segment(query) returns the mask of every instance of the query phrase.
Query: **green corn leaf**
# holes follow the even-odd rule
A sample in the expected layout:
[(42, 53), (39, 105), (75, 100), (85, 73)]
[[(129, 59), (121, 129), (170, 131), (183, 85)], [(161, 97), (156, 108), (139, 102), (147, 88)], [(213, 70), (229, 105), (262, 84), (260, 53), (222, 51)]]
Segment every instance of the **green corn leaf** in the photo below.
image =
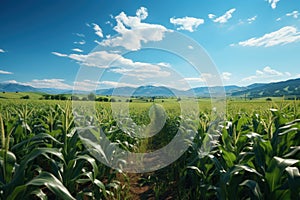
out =
[(65, 164), (64, 158), (62, 154), (58, 149), (52, 148), (37, 148), (33, 150), (21, 161), (20, 165), (16, 171), (11, 182), (9, 183), (8, 187), (9, 189), (7, 190), (12, 190), (13, 188), (18, 186), (24, 184), (24, 181), (25, 171), (28, 166), (29, 162), (30, 162), (36, 158), (41, 155), (43, 155), (49, 158), (47, 155), (48, 154), (53, 155), (60, 159)]
[(288, 180), (289, 186), (291, 190), (291, 198), (294, 199), (300, 199), (300, 176), (299, 169), (296, 167), (288, 167), (284, 170), (287, 172), (288, 176)]
[(236, 157), (234, 153), (231, 152), (226, 150), (222, 147), (221, 146), (219, 147), (222, 152), (222, 155), (224, 160), (229, 168), (233, 166), (234, 166), (234, 162), (236, 161)]
[(271, 161), (266, 173), (265, 176), (270, 188), (271, 193), (272, 192), (274, 191), (282, 185), (281, 181), (282, 175), (286, 167), (288, 167), (295, 164), (299, 162), (299, 160), (291, 159), (285, 159), (278, 157), (274, 157)]
[(187, 169), (190, 169), (195, 171), (197, 175), (201, 177), (205, 175), (204, 174), (198, 167), (194, 166), (188, 166)]
[(3, 164), (2, 168), (4, 169), (3, 176), (4, 174), (4, 182), (9, 182), (12, 178), (15, 169), (16, 161), (16, 157), (13, 152), (2, 150), (0, 150), (0, 157), (1, 165)]
[(251, 192), (252, 196), (251, 199), (260, 200), (260, 199), (264, 199), (262, 194), (260, 190), (259, 184), (256, 181), (252, 180), (248, 180), (250, 179), (243, 181), (240, 185), (240, 186), (244, 186), (249, 188)]
[(49, 140), (53, 141), (58, 144), (63, 144), (60, 142), (52, 136), (48, 134), (44, 133), (39, 133), (41, 134), (38, 134), (29, 139), (23, 141), (15, 145), (10, 149), (15, 150), (20, 148), (27, 144), (28, 144), (32, 142), (44, 142), (45, 140)]
[(77, 157), (78, 160), (81, 159), (86, 161), (90, 163), (93, 169), (94, 178), (92, 179), (95, 179), (97, 177), (99, 169), (98, 171), (98, 167), (96, 162), (95, 159), (87, 155), (81, 155)]
[(28, 185), (36, 186), (45, 186), (54, 194), (62, 199), (67, 200), (75, 200), (75, 199), (60, 181), (53, 175), (47, 172), (43, 172), (40, 174), (32, 180), (30, 181), (25, 185), (30, 186)]
[(25, 185), (19, 185), (21, 186), (17, 186), (16, 189), (15, 187), (12, 193), (5, 199), (7, 200), (13, 200), (20, 199), (22, 197), (24, 198), (25, 193), (27, 186)]
[(299, 155), (300, 150), (300, 146), (295, 146), (297, 147), (293, 147), (289, 148), (292, 150), (290, 152), (284, 155), (285, 158), (292, 157), (297, 157), (295, 156)]
[(47, 200), (48, 199), (46, 194), (40, 189), (39, 188), (35, 190), (30, 193), (31, 194), (40, 199), (41, 200)]

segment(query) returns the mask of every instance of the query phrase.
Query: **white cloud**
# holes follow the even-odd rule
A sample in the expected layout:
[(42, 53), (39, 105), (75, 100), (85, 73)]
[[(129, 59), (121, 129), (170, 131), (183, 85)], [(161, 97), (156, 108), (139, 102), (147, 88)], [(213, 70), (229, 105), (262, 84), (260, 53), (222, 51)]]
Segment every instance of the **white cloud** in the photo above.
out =
[(99, 84), (100, 86), (100, 82), (98, 81), (86, 80), (82, 80), (84, 81), (75, 81), (74, 84), (74, 90), (90, 91), (92, 91), (96, 89), (100, 89)]
[(94, 40), (95, 43), (99, 45), (103, 45), (102, 44), (100, 41), (96, 40)]
[(182, 80), (184, 80), (188, 82), (194, 82), (201, 83), (208, 82), (208, 78), (209, 79), (213, 77), (213, 75), (209, 73), (203, 73), (198, 77), (187, 77)]
[(216, 16), (213, 14), (208, 14), (208, 18), (211, 19), (215, 18)]
[(277, 5), (277, 3), (281, 0), (268, 0), (268, 3), (271, 5), (272, 9), (275, 9)]
[(136, 16), (140, 18), (142, 20), (146, 19), (148, 16), (147, 8), (143, 7), (139, 8), (136, 12)]
[(103, 35), (102, 30), (99, 25), (98, 25), (94, 23), (92, 24), (93, 26), (93, 28), (95, 32), (95, 34), (101, 38), (103, 38)]
[(0, 74), (13, 74), (13, 73), (8, 71), (0, 70)]
[(30, 86), (37, 88), (47, 88), (64, 89), (73, 89), (73, 86), (66, 84), (64, 79), (44, 79), (38, 80), (40, 79), (34, 79), (34, 80), (27, 82), (19, 82), (15, 80), (9, 80), (4, 82), (7, 83), (11, 83)]
[(152, 65), (152, 67), (150, 68), (119, 68), (113, 69), (110, 71), (117, 73), (130, 77), (134, 77), (139, 79), (140, 80), (144, 80), (146, 79), (160, 77), (158, 78), (166, 77), (170, 75), (170, 72), (162, 70), (158, 67), (154, 65), (150, 64), (147, 65)]
[(246, 19), (239, 19), (238, 25), (244, 25), (246, 23), (251, 24), (257, 19), (257, 15), (254, 16)]
[(277, 71), (273, 69), (270, 68), (272, 67), (267, 66), (263, 69), (262, 73), (264, 74), (274, 76), (272, 75), (277, 76), (281, 76), (284, 74), (281, 72)]
[[(201, 77), (188, 77), (183, 79), (182, 81), (186, 81), (192, 83), (210, 83), (212, 87), (211, 79), (215, 79), (217, 77), (209, 73), (203, 73), (199, 76)], [(230, 80), (230, 78), (232, 74), (228, 72), (224, 72), (219, 76), (225, 81)]]
[(115, 87), (113, 88), (118, 87), (135, 87), (135, 88), (140, 86), (140, 85), (128, 83), (121, 82), (109, 81), (102, 81), (101, 80), (100, 85), (105, 85), (111, 87)]
[(86, 36), (83, 34), (79, 33), (75, 33), (76, 36), (84, 38)]
[(74, 82), (74, 89), (78, 90), (91, 91), (95, 90), (96, 89), (105, 88), (109, 88), (126, 87), (136, 87), (134, 88), (141, 86), (135, 84), (123, 82), (111, 81), (98, 81), (88, 80), (84, 80), (82, 81), (78, 81)]
[(281, 18), (280, 17), (275, 20), (277, 21), (281, 21)]
[(63, 54), (58, 52), (50, 52), (53, 54), (60, 57), (67, 57), (68, 55), (67, 54)]
[(189, 17), (185, 17), (181, 18), (170, 18), (170, 23), (175, 24), (173, 25), (180, 26), (176, 29), (179, 30), (186, 30), (192, 32), (194, 32), (198, 26), (204, 23), (204, 20), (199, 18)]
[(30, 82), (28, 82), (26, 83), (36, 88), (48, 88), (65, 89), (71, 89), (74, 88), (70, 85), (66, 84), (64, 79), (44, 79), (38, 80), (40, 79), (35, 79)]
[(188, 45), (188, 49), (192, 49), (190, 50), (194, 49), (194, 47), (190, 45)]
[(299, 12), (295, 10), (296, 11), (290, 12), (292, 13), (287, 13), (286, 16), (291, 16), (296, 19), (298, 18), (299, 14)]
[(111, 21), (106, 21), (105, 24), (107, 24), (111, 26), (112, 28), (113, 25)]
[(0, 49), (0, 53), (5, 53), (6, 51), (4, 49)]
[(80, 40), (82, 41), (75, 41), (74, 44), (78, 44), (83, 45), (87, 42), (84, 40)]
[(295, 27), (291, 26), (286, 26), (276, 31), (269, 33), (268, 33), (261, 37), (257, 38), (252, 38), (245, 41), (239, 42), (238, 44), (242, 46), (260, 46), (269, 47), (277, 45), (284, 45), (286, 44), (300, 41), (300, 33)]
[(232, 74), (229, 72), (223, 72), (221, 75), (222, 79), (225, 81), (230, 80)]
[(245, 78), (242, 79), (242, 82), (256, 81), (260, 81), (264, 82), (272, 80), (279, 80), (283, 78), (287, 78), (291, 77), (291, 73), (287, 72), (281, 72), (271, 68), (270, 66), (266, 66), (261, 70), (256, 70), (256, 71), (255, 75), (249, 76)]
[(86, 66), (93, 67), (103, 68), (107, 68), (109, 67), (111, 62), (115, 60), (117, 60), (122, 63), (130, 62), (121, 56), (117, 54), (111, 53), (105, 52), (107, 51), (99, 51), (97, 52), (92, 52), (88, 54), (71, 54), (66, 56), (70, 58), (71, 59), (77, 61), (81, 64)]
[(110, 71), (112, 72), (121, 74), (129, 76), (137, 77), (141, 79), (152, 77), (158, 77), (156, 76), (165, 77), (171, 74), (165, 69), (171, 66), (167, 63), (155, 63), (135, 62), (132, 60), (124, 57), (118, 54), (105, 51), (95, 51), (97, 52), (92, 52), (88, 54), (72, 54), (68, 55), (55, 52), (51, 52), (55, 55), (62, 57), (67, 57), (78, 62), (80, 64), (91, 67), (106, 68), (111, 68)]
[(248, 18), (247, 21), (249, 24), (250, 24), (256, 20), (257, 18), (257, 16), (253, 16), (252, 18)]
[(72, 51), (81, 53), (82, 52), (84, 51), (78, 48), (74, 48), (73, 50), (72, 48)]
[(289, 72), (285, 72), (285, 75), (290, 76), (291, 76), (293, 75)]
[(106, 46), (115, 47), (120, 46), (132, 51), (141, 49), (142, 42), (146, 43), (150, 41), (160, 41), (163, 39), (165, 31), (169, 31), (164, 26), (156, 24), (152, 24), (140, 22), (148, 17), (147, 9), (142, 7), (137, 10), (137, 16), (127, 16), (123, 11), (115, 17), (117, 24), (114, 29), (120, 36), (115, 37), (106, 39), (101, 42), (101, 45)]
[(22, 83), (15, 81), (17, 80), (6, 80), (8, 81), (4, 81), (4, 83), (19, 84), (20, 84), (27, 85)]
[(201, 77), (188, 77), (183, 79), (186, 81), (191, 82), (205, 82), (205, 80)]
[(213, 20), (214, 22), (219, 23), (224, 23), (228, 22), (229, 19), (232, 18), (232, 14), (237, 10), (234, 8), (231, 9), (227, 11), (226, 12), (225, 14)]
[(217, 75), (219, 74), (205, 73), (201, 73), (201, 75), (197, 77), (186, 77), (180, 80), (180, 82), (184, 82), (188, 84), (189, 86), (189, 88), (194, 87), (206, 86), (210, 87), (219, 86), (223, 85), (222, 78), (224, 82), (224, 79), (230, 78), (231, 74), (232, 73), (226, 72), (222, 73), (224, 74)]

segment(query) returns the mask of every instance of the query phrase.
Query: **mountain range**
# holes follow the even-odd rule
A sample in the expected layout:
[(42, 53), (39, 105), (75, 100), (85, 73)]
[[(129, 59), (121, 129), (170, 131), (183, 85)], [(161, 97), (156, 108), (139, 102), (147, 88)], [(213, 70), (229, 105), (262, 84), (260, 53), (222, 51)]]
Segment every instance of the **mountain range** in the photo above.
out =
[[(96, 95), (104, 95), (127, 96), (162, 96), (166, 97), (179, 96), (190, 96), (209, 97), (211, 93), (221, 91), (225, 91), (227, 96), (244, 96), (256, 98), (259, 97), (263, 97), (296, 96), (300, 96), (300, 78), (296, 79), (292, 79), (284, 81), (268, 83), (257, 83), (246, 86), (241, 87), (241, 86), (232, 85), (224, 86), (224, 90), (222, 86), (208, 87), (198, 87), (187, 90), (170, 89), (166, 87), (160, 86), (154, 86), (150, 85), (146, 86), (141, 86), (137, 88), (131, 87), (122, 87), (96, 90)], [(37, 92), (49, 94), (87, 94), (91, 92), (85, 91), (76, 91), (60, 89), (50, 88), (37, 88), (27, 85), (23, 85), (12, 83), (0, 83), (0, 92)]]

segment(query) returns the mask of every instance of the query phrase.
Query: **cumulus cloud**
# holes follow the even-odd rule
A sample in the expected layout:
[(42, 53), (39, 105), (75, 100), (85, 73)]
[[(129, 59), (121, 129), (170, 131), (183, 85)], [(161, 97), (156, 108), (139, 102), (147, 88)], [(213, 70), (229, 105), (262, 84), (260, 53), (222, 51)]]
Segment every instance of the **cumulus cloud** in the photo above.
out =
[(78, 48), (74, 48), (73, 50), (72, 48), (72, 51), (82, 53), (84, 51)]
[(92, 23), (94, 31), (95, 31), (95, 34), (101, 38), (103, 38), (103, 34), (102, 30), (98, 24)]
[(191, 17), (184, 17), (182, 18), (170, 18), (170, 23), (174, 24), (176, 26), (180, 26), (176, 29), (179, 30), (188, 30), (186, 31), (194, 32), (197, 28), (200, 25), (204, 23), (204, 19), (197, 18)]
[(268, 0), (268, 2), (271, 6), (272, 9), (275, 9), (277, 7), (277, 3), (281, 0)]
[(212, 20), (217, 23), (227, 23), (230, 18), (232, 18), (232, 14), (237, 10), (234, 8), (231, 9), (227, 11), (226, 12), (225, 14), (219, 17), (217, 17), (216, 19)]
[(0, 48), (0, 53), (5, 53), (6, 51), (5, 50)]
[(287, 13), (286, 16), (290, 16), (296, 19), (298, 18), (299, 14), (300, 13), (296, 10), (290, 13)]
[(143, 78), (156, 77), (158, 76), (163, 77), (167, 76), (171, 73), (163, 69), (169, 68), (169, 63), (156, 63), (136, 62), (130, 59), (126, 58), (121, 55), (105, 51), (95, 51), (97, 52), (92, 52), (88, 54), (72, 54), (68, 55), (55, 52), (51, 52), (55, 55), (62, 57), (67, 57), (78, 62), (80, 64), (91, 67), (104, 68), (111, 68), (110, 71), (112, 72), (121, 74), (129, 76), (137, 77), (143, 79)]
[(13, 73), (8, 71), (0, 70), (0, 74), (13, 74)]
[(270, 66), (266, 66), (261, 70), (256, 70), (256, 71), (255, 75), (249, 76), (245, 78), (242, 79), (242, 82), (257, 81), (262, 81), (264, 82), (272, 80), (279, 80), (283, 78), (286, 78), (291, 77), (291, 73), (287, 72), (281, 72), (271, 68)]
[(269, 33), (268, 33), (261, 37), (256, 38), (254, 37), (250, 39), (243, 41), (239, 42), (238, 44), (241, 46), (252, 46), (256, 47), (260, 46), (269, 47), (277, 45), (284, 45), (286, 44), (300, 41), (300, 32), (298, 32), (297, 28), (296, 28), (292, 26), (286, 26), (276, 31)]
[(100, 44), (104, 46), (116, 47), (120, 46), (125, 48), (125, 49), (134, 51), (141, 49), (142, 42), (146, 43), (150, 41), (160, 41), (164, 38), (164, 34), (168, 29), (161, 25), (156, 24), (152, 24), (141, 22), (146, 19), (148, 15), (147, 9), (142, 7), (136, 11), (136, 16), (128, 16), (123, 12), (116, 16), (115, 18), (117, 25), (113, 28), (120, 36), (104, 39)]

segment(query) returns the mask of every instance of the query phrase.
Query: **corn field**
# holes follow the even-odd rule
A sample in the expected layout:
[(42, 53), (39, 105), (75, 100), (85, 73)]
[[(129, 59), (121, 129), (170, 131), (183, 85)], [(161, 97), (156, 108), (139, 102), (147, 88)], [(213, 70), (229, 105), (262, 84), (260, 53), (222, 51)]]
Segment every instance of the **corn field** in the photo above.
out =
[[(127, 173), (119, 169), (112, 169), (99, 161), (86, 147), (80, 138), (78, 126), (91, 127), (95, 135), (100, 131), (97, 127), (101, 128), (109, 140), (123, 149), (132, 152), (146, 152), (163, 147), (170, 141), (178, 129), (181, 116), (178, 111), (176, 103), (160, 103), (166, 111), (167, 117), (164, 126), (157, 135), (149, 138), (136, 138), (132, 131), (124, 132), (119, 128), (112, 114), (109, 102), (95, 103), (96, 113), (90, 113), (85, 108), (85, 104), (90, 102), (82, 102), (82, 109), (72, 110), (72, 103), (67, 101), (52, 101), (0, 100), (0, 129), (1, 133), (0, 154), (0, 199), (6, 200), (23, 199), (163, 199), (300, 199), (300, 101), (266, 102), (228, 102), (226, 118), (218, 123), (214, 134), (218, 135), (210, 152), (206, 154), (201, 153), (201, 148), (212, 124), (210, 105), (199, 103), (200, 111), (197, 122), (191, 129), (196, 130), (196, 136), (187, 141), (189, 148), (181, 157), (170, 165), (154, 172), (134, 174)], [(132, 102), (130, 112), (131, 118), (138, 124), (146, 124), (150, 122), (148, 108), (155, 103), (136, 103)]]

